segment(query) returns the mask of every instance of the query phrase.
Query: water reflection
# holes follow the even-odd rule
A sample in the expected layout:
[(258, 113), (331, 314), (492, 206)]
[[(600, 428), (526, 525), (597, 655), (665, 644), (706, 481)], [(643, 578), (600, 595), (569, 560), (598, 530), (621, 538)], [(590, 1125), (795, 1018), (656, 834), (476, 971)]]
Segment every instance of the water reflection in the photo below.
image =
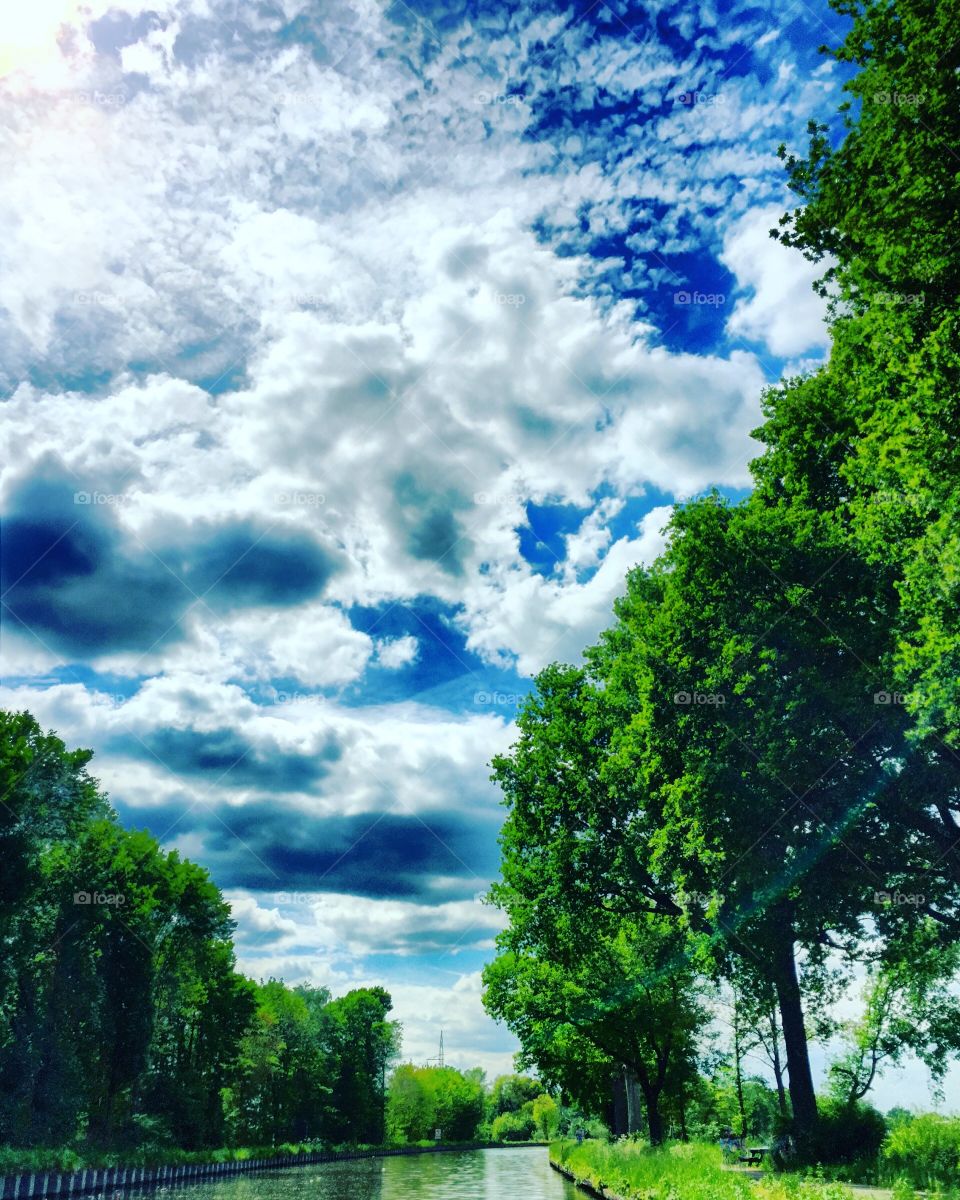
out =
[(171, 1194), (171, 1200), (374, 1200), (583, 1200), (582, 1194), (550, 1168), (545, 1148), (522, 1148), (341, 1161), (239, 1176), (195, 1184)]

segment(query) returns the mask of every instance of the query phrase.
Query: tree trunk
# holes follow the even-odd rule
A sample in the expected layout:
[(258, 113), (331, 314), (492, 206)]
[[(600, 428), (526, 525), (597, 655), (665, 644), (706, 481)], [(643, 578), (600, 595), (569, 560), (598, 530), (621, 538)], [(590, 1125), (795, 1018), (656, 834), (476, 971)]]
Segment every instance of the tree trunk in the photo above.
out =
[(803, 1159), (809, 1153), (817, 1120), (817, 1110), (799, 982), (796, 966), (791, 922), (787, 919), (780, 928), (786, 933), (774, 947), (774, 973), (789, 1075), (789, 1089), (793, 1112), (793, 1119), (798, 1151)]
[(661, 1088), (641, 1079), (640, 1084), (643, 1093), (646, 1110), (648, 1129), (648, 1134), (651, 1145), (661, 1145), (664, 1140), (664, 1128), (663, 1119), (659, 1104), (660, 1100)]
[(631, 1069), (624, 1066), (623, 1073), (626, 1098), (627, 1122), (627, 1133), (632, 1134), (638, 1132), (641, 1128), (641, 1109), (637, 1078)]
[(612, 1080), (612, 1119), (611, 1126), (613, 1133), (618, 1136), (625, 1134), (629, 1131), (629, 1124), (627, 1112), (627, 1102), (625, 1076), (625, 1069), (621, 1069), (614, 1072)]
[(740, 1137), (745, 1141), (747, 1134), (747, 1125), (744, 1098), (742, 1070), (742, 1060), (743, 1056), (739, 1006), (736, 992), (734, 992), (734, 1005), (733, 1009), (734, 1023), (734, 1029), (735, 1082), (740, 1122)]
[(787, 1107), (783, 1073), (783, 1067), (781, 1062), (779, 1046), (779, 1032), (776, 1022), (775, 1015), (772, 1011), (769, 1018), (771, 1027), (772, 1065), (777, 1089), (779, 1110), (782, 1117), (787, 1117)]

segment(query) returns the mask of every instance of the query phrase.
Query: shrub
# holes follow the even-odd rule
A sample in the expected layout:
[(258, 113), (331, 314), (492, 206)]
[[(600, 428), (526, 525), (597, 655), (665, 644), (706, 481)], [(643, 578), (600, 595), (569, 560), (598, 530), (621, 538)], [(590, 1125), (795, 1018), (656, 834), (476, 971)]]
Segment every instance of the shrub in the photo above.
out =
[(814, 1145), (814, 1156), (817, 1162), (829, 1164), (846, 1164), (860, 1160), (875, 1161), (887, 1132), (886, 1121), (877, 1110), (866, 1104), (849, 1105), (844, 1102), (829, 1098), (820, 1101), (818, 1125)]
[(532, 1113), (514, 1112), (504, 1112), (495, 1118), (492, 1124), (491, 1131), (493, 1140), (499, 1142), (517, 1142), (528, 1141), (532, 1139), (535, 1131), (535, 1125)]
[(899, 1175), (905, 1176), (913, 1185), (923, 1187), (938, 1184), (948, 1187), (957, 1187), (960, 1183), (960, 1117), (947, 1117), (932, 1113), (919, 1115), (908, 1121), (900, 1121), (890, 1132), (883, 1147), (883, 1158), (886, 1165)]

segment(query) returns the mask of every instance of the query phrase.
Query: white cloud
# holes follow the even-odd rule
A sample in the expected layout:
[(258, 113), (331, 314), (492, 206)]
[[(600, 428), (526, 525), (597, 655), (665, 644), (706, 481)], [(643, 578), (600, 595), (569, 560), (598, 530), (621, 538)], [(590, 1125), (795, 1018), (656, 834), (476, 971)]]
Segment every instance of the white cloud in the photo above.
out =
[(408, 635), (401, 637), (376, 641), (376, 660), (379, 665), (387, 669), (397, 669), (413, 663), (417, 658), (419, 651), (419, 642), (417, 638)]
[(751, 210), (727, 231), (721, 259), (737, 278), (740, 288), (752, 290), (752, 295), (737, 301), (728, 320), (729, 334), (764, 344), (774, 355), (794, 357), (828, 345), (827, 327), (824, 323), (825, 302), (811, 290), (813, 282), (822, 275), (829, 263), (810, 264), (798, 251), (786, 247), (769, 236), (769, 231), (777, 226), (783, 210), (780, 206)]
[[(491, 835), (500, 817), (497, 792), (487, 778), (488, 758), (506, 748), (511, 735), (505, 720), (488, 712), (462, 717), (412, 702), (353, 709), (310, 695), (281, 696), (272, 704), (255, 704), (242, 687), (183, 672), (148, 679), (131, 698), (109, 695), (75, 683), (38, 688), (0, 687), (0, 701), (5, 707), (30, 710), (44, 726), (55, 728), (68, 743), (97, 749), (96, 770), (115, 799), (144, 812), (178, 798), (225, 806), (284, 796), (302, 814), (352, 816), (390, 811), (429, 819), (430, 814), (468, 813), (491, 822)], [(281, 761), (285, 756), (316, 757), (326, 764), (322, 782), (262, 785), (234, 782), (227, 762), (196, 777), (156, 743), (154, 734), (218, 735), (228, 730), (257, 762)]]

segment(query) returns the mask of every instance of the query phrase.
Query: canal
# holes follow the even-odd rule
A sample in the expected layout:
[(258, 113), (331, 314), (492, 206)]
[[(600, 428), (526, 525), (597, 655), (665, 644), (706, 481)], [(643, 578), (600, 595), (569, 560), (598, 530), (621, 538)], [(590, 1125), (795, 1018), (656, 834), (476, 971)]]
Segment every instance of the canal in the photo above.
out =
[(534, 1149), (496, 1149), (341, 1161), (230, 1177), (208, 1182), (201, 1182), (171, 1191), (172, 1200), (584, 1200), (581, 1193), (549, 1167), (546, 1147)]

